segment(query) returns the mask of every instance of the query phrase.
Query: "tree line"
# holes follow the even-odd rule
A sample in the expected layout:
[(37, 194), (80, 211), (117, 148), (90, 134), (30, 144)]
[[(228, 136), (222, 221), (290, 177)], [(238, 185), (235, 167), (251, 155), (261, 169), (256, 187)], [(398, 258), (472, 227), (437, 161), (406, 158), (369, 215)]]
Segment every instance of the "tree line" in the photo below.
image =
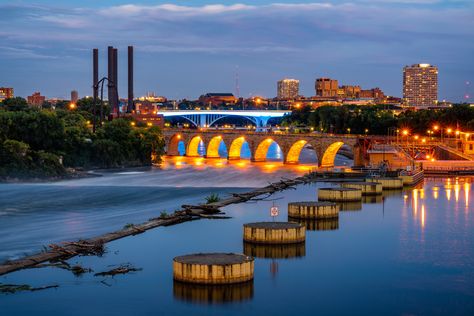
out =
[(283, 125), (293, 127), (300, 126), (311, 127), (318, 131), (330, 133), (341, 133), (387, 135), (390, 129), (409, 129), (410, 133), (425, 134), (428, 130), (432, 130), (434, 125), (438, 125), (441, 128), (447, 128), (458, 129), (464, 131), (469, 130), (474, 131), (474, 108), (466, 104), (456, 104), (451, 107), (440, 109), (413, 110), (401, 111), (401, 109), (384, 105), (370, 106), (343, 105), (341, 106), (323, 106), (313, 109), (309, 106), (297, 109), (283, 119)]
[(84, 99), (77, 104), (84, 103), (84, 107), (78, 106), (76, 110), (56, 109), (37, 109), (28, 107), (25, 100), (21, 98), (5, 99), (0, 105), (0, 178), (58, 177), (66, 175), (69, 168), (102, 168), (125, 167), (149, 165), (159, 161), (164, 151), (164, 140), (160, 129), (156, 127), (132, 126), (130, 118), (122, 118), (109, 121), (98, 127), (95, 133), (92, 132), (90, 122), (93, 117), (90, 109), (85, 108), (90, 102)]

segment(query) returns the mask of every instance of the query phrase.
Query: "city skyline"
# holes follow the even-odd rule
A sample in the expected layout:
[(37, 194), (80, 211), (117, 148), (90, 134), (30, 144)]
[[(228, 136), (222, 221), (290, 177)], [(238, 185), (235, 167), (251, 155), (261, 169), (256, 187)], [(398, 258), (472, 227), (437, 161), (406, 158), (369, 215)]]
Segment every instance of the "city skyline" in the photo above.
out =
[(267, 97), (275, 97), (275, 82), (286, 76), (300, 80), (300, 94), (308, 96), (314, 95), (314, 79), (320, 77), (327, 77), (367, 87), (379, 87), (389, 95), (402, 97), (403, 66), (427, 62), (439, 67), (439, 100), (463, 101), (466, 81), (473, 81), (474, 63), (470, 57), (474, 51), (474, 6), (467, 1), (441, 1), (419, 0), (415, 3), (404, 1), (340, 1), (285, 3), (274, 3), (270, 1), (246, 1), (213, 3), (206, 1), (180, 1), (177, 5), (161, 1), (141, 1), (131, 5), (129, 1), (101, 1), (99, 6), (92, 1), (69, 1), (67, 5), (44, 1), (20, 1), (0, 5), (4, 18), (1, 22), (0, 66), (3, 70), (0, 79), (0, 86), (13, 87), (16, 95), (25, 97), (37, 90), (49, 97), (67, 98), (71, 90), (77, 90), (80, 96), (91, 95), (91, 47), (100, 48), (100, 76), (106, 75), (106, 47), (110, 45), (119, 48), (119, 97), (126, 98), (126, 46), (135, 45), (135, 96), (145, 95), (148, 90), (175, 99), (195, 99), (207, 92), (235, 92), (235, 71), (238, 64), (241, 95), (245, 97), (259, 95)]

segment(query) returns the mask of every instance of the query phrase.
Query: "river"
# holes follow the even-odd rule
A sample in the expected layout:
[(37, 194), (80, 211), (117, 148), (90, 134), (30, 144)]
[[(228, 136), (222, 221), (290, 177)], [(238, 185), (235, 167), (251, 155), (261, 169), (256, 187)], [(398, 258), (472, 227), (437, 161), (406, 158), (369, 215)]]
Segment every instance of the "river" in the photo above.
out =
[[(317, 188), (330, 185), (325, 182), (298, 186), (296, 190), (288, 190), (274, 195), (271, 200), (231, 205), (223, 209), (233, 218), (228, 220), (200, 220), (152, 230), (143, 234), (108, 243), (106, 255), (99, 257), (77, 257), (69, 260), (99, 272), (122, 263), (129, 263), (143, 270), (113, 278), (95, 277), (91, 272), (76, 278), (71, 272), (55, 268), (29, 269), (0, 277), (0, 283), (29, 284), (36, 286), (59, 284), (57, 289), (0, 296), (1, 315), (184, 315), (291, 315), (383, 314), (388, 315), (472, 315), (474, 311), (474, 211), (473, 178), (429, 178), (415, 188), (383, 193), (384, 197), (346, 205), (338, 220), (321, 223), (307, 222), (307, 239), (304, 245), (274, 249), (252, 247), (242, 243), (242, 224), (253, 221), (270, 220), (269, 209), (274, 203), (281, 208), (280, 220), (287, 220), (287, 202), (316, 199)], [(224, 197), (228, 192), (242, 192), (278, 179), (302, 174), (314, 166), (283, 166), (278, 162), (254, 164), (244, 161), (228, 163), (224, 160), (176, 157), (166, 160), (162, 168), (104, 173), (99, 177), (40, 184), (0, 184), (0, 260), (15, 258), (25, 253), (32, 253), (51, 242), (92, 236), (119, 228), (128, 223), (137, 223), (158, 215), (164, 210), (173, 211), (183, 203), (201, 203), (205, 196), (215, 192)], [(175, 256), (196, 252), (245, 252), (256, 256), (254, 282), (226, 287), (195, 287), (174, 282), (172, 278), (172, 260)], [(348, 161), (339, 156), (337, 165), (345, 165)]]

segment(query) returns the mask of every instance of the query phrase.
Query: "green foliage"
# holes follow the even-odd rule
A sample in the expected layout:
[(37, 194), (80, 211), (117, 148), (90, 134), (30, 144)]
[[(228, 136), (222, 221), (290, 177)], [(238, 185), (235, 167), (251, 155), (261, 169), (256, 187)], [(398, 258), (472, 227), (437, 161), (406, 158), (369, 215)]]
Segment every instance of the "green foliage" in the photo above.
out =
[(54, 154), (42, 151), (35, 151), (30, 149), (29, 145), (23, 142), (9, 139), (0, 144), (0, 177), (7, 177), (11, 176), (18, 177), (49, 177), (60, 176), (64, 174), (65, 170), (60, 161), (60, 157)]
[(214, 203), (220, 201), (220, 198), (218, 194), (213, 193), (211, 194), (205, 198), (207, 203), (207, 204)]
[(20, 97), (17, 97), (13, 98), (5, 99), (1, 104), (4, 109), (8, 111), (22, 111), (28, 109), (27, 101), (24, 99)]
[(160, 157), (164, 152), (164, 141), (160, 130), (156, 127), (132, 128), (129, 119), (117, 119), (106, 123), (93, 134), (87, 121), (87, 113), (78, 111), (60, 110), (55, 111), (49, 110), (5, 111), (0, 111), (0, 177), (26, 177), (59, 176), (66, 174), (65, 167), (104, 168), (128, 166), (142, 166), (161, 161)]
[(164, 219), (168, 217), (169, 216), (166, 211), (162, 211), (160, 214), (159, 218), (162, 219)]
[(406, 111), (396, 116), (393, 111), (393, 108), (383, 105), (371, 106), (342, 105), (344, 106), (322, 106), (314, 110), (309, 107), (304, 107), (298, 110), (293, 111), (291, 115), (284, 117), (283, 121), (283, 125), (288, 126), (305, 126), (312, 127), (317, 131), (332, 133), (347, 133), (349, 128), (351, 133), (356, 134), (365, 134), (367, 129), (368, 134), (386, 135), (389, 128), (400, 127), (408, 128), (415, 133), (424, 133), (435, 124), (456, 128), (458, 125), (460, 129), (470, 130), (474, 130), (474, 108), (464, 105), (455, 105), (451, 108), (431, 110)]

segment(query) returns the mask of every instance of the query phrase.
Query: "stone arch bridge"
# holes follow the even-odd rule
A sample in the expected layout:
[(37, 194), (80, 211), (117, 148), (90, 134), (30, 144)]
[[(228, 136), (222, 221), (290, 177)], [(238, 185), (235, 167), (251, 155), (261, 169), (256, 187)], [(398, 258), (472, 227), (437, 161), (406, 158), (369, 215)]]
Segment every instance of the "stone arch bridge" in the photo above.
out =
[(341, 147), (345, 144), (351, 148), (354, 155), (354, 166), (365, 166), (365, 155), (368, 138), (354, 135), (304, 134), (297, 134), (283, 133), (283, 134), (233, 130), (184, 130), (168, 129), (163, 131), (166, 145), (166, 154), (170, 156), (175, 156), (180, 155), (178, 148), (179, 143), (183, 142), (186, 150), (185, 155), (191, 157), (199, 157), (198, 148), (201, 141), (205, 144), (205, 158), (226, 158), (219, 155), (218, 150), (221, 142), (224, 142), (227, 149), (229, 160), (236, 160), (241, 158), (241, 148), (246, 141), (250, 149), (251, 157), (251, 161), (260, 162), (266, 160), (267, 152), (271, 144), (275, 142), (280, 146), (284, 159), (284, 163), (291, 164), (298, 164), (301, 150), (308, 145), (312, 146), (316, 153), (318, 158), (318, 163), (320, 167), (333, 167), (336, 154)]

